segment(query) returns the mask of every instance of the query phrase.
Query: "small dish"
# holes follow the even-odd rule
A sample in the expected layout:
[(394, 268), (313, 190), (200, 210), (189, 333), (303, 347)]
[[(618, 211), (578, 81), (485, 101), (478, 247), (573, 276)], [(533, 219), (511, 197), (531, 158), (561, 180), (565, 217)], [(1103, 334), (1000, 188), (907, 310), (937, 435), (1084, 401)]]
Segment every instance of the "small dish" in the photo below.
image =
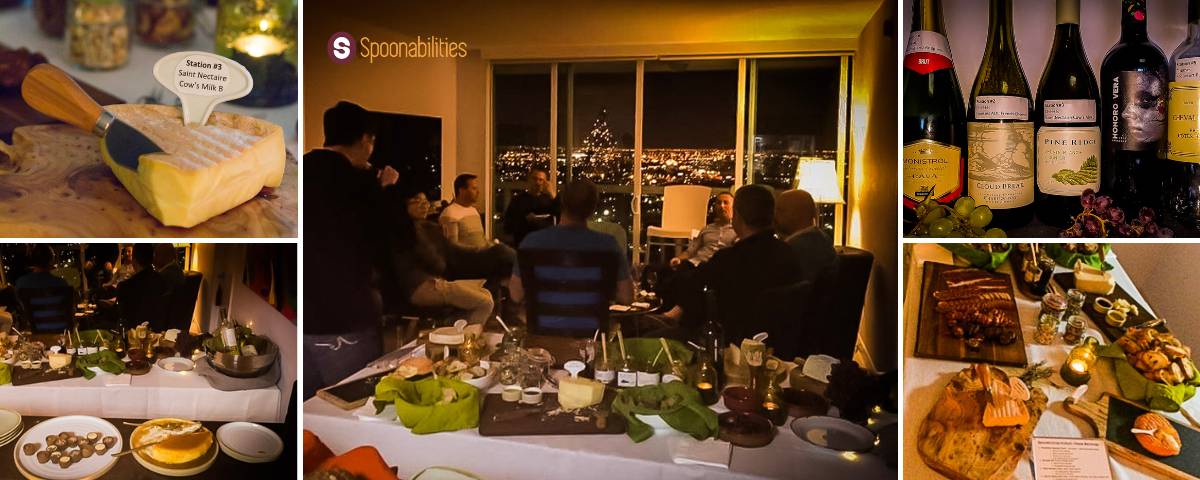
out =
[(273, 461), (281, 455), (284, 449), (284, 444), (281, 438), (273, 431), (259, 424), (247, 422), (230, 422), (218, 428), (216, 434), (216, 439), (222, 451), (231, 457), (247, 463), (263, 463)]
[(1127, 315), (1124, 311), (1116, 309), (1109, 309), (1105, 315), (1105, 320), (1108, 325), (1115, 327), (1121, 327), (1127, 322)]
[(1105, 314), (1112, 309), (1113, 305), (1112, 301), (1111, 301), (1105, 297), (1097, 297), (1093, 303), (1093, 307), (1095, 311), (1101, 314)]
[(874, 448), (876, 438), (874, 434), (866, 428), (843, 419), (825, 416), (813, 416), (815, 417), (799, 418), (794, 420), (791, 425), (791, 429), (797, 436), (806, 441), (820, 447), (841, 451), (851, 451), (861, 453), (867, 452)]
[(739, 412), (758, 412), (761, 408), (761, 400), (757, 393), (747, 387), (741, 386), (732, 386), (724, 389), (722, 395), (725, 407), (732, 411)]
[(185, 372), (193, 370), (195, 368), (195, 364), (192, 360), (182, 357), (167, 357), (161, 359), (157, 362), (157, 366), (162, 369), (173, 372)]
[(739, 447), (750, 448), (758, 448), (770, 444), (774, 437), (776, 430), (775, 426), (765, 417), (755, 413), (730, 411), (718, 416), (719, 433), (717, 437)]

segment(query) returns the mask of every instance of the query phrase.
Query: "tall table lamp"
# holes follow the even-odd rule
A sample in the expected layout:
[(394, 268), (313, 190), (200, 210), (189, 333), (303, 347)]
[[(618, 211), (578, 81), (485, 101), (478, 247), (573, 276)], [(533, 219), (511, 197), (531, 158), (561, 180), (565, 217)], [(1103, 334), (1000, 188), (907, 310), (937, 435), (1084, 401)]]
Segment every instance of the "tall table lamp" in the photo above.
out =
[(834, 235), (835, 205), (846, 203), (841, 193), (841, 182), (838, 176), (835, 161), (831, 160), (813, 160), (801, 160), (797, 166), (797, 187), (809, 193), (813, 198), (818, 207), (819, 217), (819, 225), (831, 238), (835, 238), (835, 244), (839, 243)]

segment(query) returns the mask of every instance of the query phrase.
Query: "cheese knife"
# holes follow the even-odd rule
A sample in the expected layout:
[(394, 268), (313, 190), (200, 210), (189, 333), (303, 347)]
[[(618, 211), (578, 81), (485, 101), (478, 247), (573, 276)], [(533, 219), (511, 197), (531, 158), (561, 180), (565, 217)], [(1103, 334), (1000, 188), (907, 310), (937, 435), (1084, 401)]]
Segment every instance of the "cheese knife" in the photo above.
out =
[(141, 155), (163, 152), (162, 148), (138, 130), (117, 118), (110, 112), (103, 108), (80, 87), (72, 78), (60, 69), (49, 64), (41, 64), (30, 69), (23, 81), (21, 88), (23, 98), (30, 107), (48, 116), (89, 132), (105, 140), (106, 150), (116, 163), (124, 167), (137, 170)]

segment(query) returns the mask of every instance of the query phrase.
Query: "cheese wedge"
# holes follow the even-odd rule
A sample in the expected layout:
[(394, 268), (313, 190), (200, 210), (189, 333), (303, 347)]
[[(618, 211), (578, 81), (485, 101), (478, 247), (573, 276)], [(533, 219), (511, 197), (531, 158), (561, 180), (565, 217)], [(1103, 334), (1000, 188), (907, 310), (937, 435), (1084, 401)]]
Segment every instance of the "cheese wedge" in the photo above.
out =
[(564, 410), (574, 410), (598, 404), (604, 399), (604, 385), (596, 381), (588, 379), (567, 377), (560, 380), (559, 385), (558, 399), (561, 406)]
[(1084, 292), (1102, 295), (1106, 295), (1111, 293), (1115, 287), (1115, 280), (1110, 272), (1105, 272), (1085, 264), (1077, 260), (1074, 266), (1074, 272), (1076, 287)]
[(143, 155), (136, 172), (115, 163), (109, 155), (105, 141), (101, 139), (101, 155), (124, 186), (147, 211), (166, 226), (191, 227), (223, 213), (255, 197), (263, 187), (277, 187), (282, 181), (286, 155), (282, 128), (269, 122), (237, 114), (214, 112), (205, 126), (184, 126), (179, 108), (159, 105), (111, 105), (106, 108), (118, 118), (136, 128), (164, 149), (164, 153)]
[(985, 427), (1007, 427), (1023, 425), (1030, 421), (1030, 414), (1024, 403), (1011, 398), (1004, 397), (997, 399), (997, 406), (990, 403), (986, 404), (983, 416), (982, 422)]

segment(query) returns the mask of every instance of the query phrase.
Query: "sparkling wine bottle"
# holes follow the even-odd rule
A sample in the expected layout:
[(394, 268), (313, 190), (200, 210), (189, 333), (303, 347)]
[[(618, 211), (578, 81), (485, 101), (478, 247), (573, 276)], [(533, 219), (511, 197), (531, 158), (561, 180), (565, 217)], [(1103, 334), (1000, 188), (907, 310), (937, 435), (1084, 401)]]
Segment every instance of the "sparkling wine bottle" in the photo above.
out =
[(1167, 133), (1167, 161), (1163, 166), (1163, 202), (1168, 214), (1184, 226), (1200, 229), (1200, 0), (1188, 0), (1188, 36), (1176, 49), (1170, 58), (1168, 72), (1170, 81), (1169, 86)]

